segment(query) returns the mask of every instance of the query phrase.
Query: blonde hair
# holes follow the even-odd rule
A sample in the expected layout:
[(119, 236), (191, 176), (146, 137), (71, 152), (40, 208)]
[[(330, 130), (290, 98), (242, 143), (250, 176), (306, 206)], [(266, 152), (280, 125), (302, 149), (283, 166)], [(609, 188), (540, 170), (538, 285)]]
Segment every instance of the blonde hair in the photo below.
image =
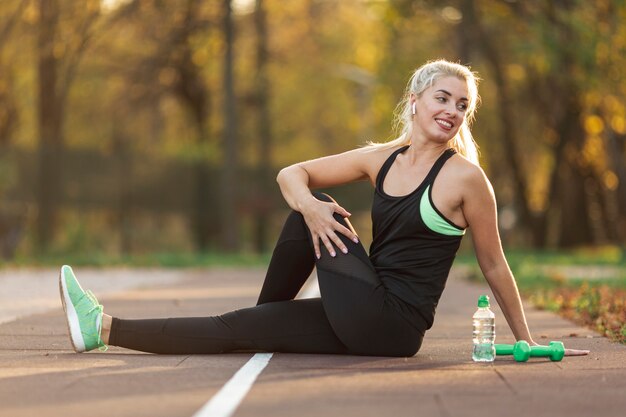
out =
[(418, 97), (438, 80), (448, 76), (454, 76), (465, 81), (468, 89), (468, 105), (463, 122), (458, 132), (452, 140), (451, 147), (472, 162), (478, 165), (478, 147), (473, 138), (470, 127), (474, 119), (474, 114), (480, 99), (477, 88), (478, 78), (467, 66), (443, 60), (429, 61), (414, 72), (408, 83), (403, 97), (395, 110), (393, 123), (394, 131), (399, 132), (397, 138), (383, 143), (367, 142), (367, 146), (379, 149), (386, 149), (411, 144), (412, 114), (410, 100), (411, 92)]

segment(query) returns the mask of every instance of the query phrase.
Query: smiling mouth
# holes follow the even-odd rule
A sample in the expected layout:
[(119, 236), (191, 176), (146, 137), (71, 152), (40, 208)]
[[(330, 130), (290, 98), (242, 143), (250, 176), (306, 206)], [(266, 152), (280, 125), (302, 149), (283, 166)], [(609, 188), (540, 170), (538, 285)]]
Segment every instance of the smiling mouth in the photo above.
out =
[(436, 122), (442, 127), (448, 130), (452, 128), (453, 124), (444, 120), (439, 119), (435, 119)]

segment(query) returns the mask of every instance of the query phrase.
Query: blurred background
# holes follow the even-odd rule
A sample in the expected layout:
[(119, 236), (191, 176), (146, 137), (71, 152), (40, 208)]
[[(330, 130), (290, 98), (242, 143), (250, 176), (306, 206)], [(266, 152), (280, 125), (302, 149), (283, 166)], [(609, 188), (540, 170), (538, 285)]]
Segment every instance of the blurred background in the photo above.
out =
[[(454, 0), (1, 0), (0, 5), (0, 255), (5, 262), (69, 256), (116, 258), (157, 253), (269, 253), (288, 210), (275, 182), (276, 173), (286, 165), (362, 146), (367, 140), (385, 141), (393, 137), (391, 117), (412, 71), (428, 60), (443, 58), (470, 65), (482, 79), (479, 89), (482, 99), (473, 132), (481, 150), (481, 163), (494, 185), (498, 201), (500, 227), (505, 247), (544, 249), (605, 248), (621, 258), (626, 241), (626, 3), (621, 0)], [(333, 197), (354, 214), (353, 221), (365, 244), (371, 241), (370, 209), (372, 189), (363, 183), (332, 189)]]

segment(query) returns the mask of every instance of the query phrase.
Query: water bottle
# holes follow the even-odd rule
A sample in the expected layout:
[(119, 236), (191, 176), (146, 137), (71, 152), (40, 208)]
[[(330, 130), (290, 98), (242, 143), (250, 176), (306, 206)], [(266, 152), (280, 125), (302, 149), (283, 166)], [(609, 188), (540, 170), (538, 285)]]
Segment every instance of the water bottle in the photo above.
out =
[(495, 315), (489, 308), (489, 296), (483, 295), (478, 298), (478, 308), (473, 317), (473, 350), (472, 359), (476, 362), (493, 362), (495, 358), (495, 349), (494, 345), (495, 339)]

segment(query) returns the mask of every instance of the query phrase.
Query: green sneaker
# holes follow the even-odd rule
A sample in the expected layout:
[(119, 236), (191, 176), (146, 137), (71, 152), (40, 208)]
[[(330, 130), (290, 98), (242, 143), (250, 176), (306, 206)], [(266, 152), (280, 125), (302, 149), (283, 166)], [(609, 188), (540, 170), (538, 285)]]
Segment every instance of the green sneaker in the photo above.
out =
[(72, 345), (74, 350), (78, 353), (100, 348), (103, 352), (107, 347), (100, 338), (102, 322), (103, 306), (99, 304), (95, 296), (89, 291), (84, 291), (77, 280), (70, 266), (64, 265), (61, 269), (59, 279), (59, 283), (62, 303), (65, 312)]

